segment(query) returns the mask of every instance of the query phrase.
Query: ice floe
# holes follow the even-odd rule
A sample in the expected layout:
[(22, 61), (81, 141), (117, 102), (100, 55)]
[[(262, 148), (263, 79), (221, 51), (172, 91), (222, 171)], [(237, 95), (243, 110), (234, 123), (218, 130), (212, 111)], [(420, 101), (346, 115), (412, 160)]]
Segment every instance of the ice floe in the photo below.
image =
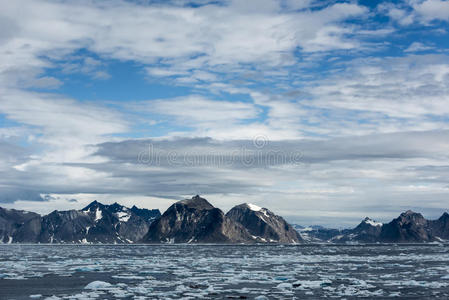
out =
[(94, 281), (86, 285), (84, 289), (96, 290), (109, 289), (113, 286), (110, 283), (102, 281)]

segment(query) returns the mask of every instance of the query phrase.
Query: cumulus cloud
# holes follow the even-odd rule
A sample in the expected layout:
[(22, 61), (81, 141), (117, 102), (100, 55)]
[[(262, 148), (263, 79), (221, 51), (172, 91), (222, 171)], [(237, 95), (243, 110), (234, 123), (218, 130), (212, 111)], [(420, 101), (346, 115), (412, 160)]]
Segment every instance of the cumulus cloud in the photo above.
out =
[(444, 0), (419, 0), (417, 1), (409, 1), (399, 2), (395, 4), (391, 3), (383, 3), (378, 6), (379, 10), (387, 14), (389, 17), (403, 26), (409, 26), (417, 22), (429, 25), (429, 23), (436, 21), (449, 21), (449, 2)]
[(413, 6), (417, 14), (425, 21), (429, 22), (435, 20), (440, 20), (449, 21), (449, 1), (433, 0), (427, 0), (421, 2), (415, 3)]

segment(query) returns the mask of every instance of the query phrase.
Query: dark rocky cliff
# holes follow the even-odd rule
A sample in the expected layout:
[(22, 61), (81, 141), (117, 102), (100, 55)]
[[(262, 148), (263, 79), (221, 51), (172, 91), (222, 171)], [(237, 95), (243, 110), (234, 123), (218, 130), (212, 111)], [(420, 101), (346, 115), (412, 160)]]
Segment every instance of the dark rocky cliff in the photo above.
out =
[(115, 203), (111, 205), (104, 205), (95, 201), (81, 210), (54, 211), (47, 215), (43, 216), (33, 213), (0, 208), (0, 242), (7, 243), (133, 243), (140, 240), (147, 232), (152, 221), (160, 216), (159, 210), (138, 209), (136, 206), (130, 209)]
[(303, 240), (296, 230), (281, 217), (277, 215), (265, 208), (261, 208), (254, 205), (245, 203), (234, 207), (226, 215), (226, 216), (245, 227), (252, 236), (256, 237), (259, 242), (293, 243), (299, 243)]
[(168, 208), (161, 217), (152, 223), (147, 234), (142, 240), (142, 242), (151, 243), (169, 242), (170, 243), (244, 243), (253, 242), (254, 240), (244, 227), (225, 216), (221, 210), (212, 206), (207, 200), (196, 195), (195, 197), (177, 202)]

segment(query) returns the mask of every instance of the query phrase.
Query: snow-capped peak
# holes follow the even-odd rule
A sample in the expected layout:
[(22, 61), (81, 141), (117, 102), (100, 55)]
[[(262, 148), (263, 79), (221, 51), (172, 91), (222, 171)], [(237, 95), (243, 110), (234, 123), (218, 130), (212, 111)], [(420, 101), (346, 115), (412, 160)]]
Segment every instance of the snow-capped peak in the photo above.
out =
[(384, 225), (380, 222), (377, 222), (367, 217), (366, 219), (365, 217), (364, 223), (368, 224), (372, 226), (380, 226)]
[(250, 210), (257, 211), (261, 211), (262, 209), (262, 208), (256, 205), (249, 203), (247, 203), (247, 207), (248, 206)]

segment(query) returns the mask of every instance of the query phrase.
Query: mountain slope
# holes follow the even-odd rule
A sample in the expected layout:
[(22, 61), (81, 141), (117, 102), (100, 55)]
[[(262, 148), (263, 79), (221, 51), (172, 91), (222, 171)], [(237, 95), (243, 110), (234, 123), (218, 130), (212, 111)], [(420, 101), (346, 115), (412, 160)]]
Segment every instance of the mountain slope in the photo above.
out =
[(151, 243), (169, 242), (174, 243), (238, 243), (253, 242), (253, 240), (245, 228), (239, 224), (226, 217), (220, 209), (214, 207), (205, 199), (197, 195), (191, 199), (188, 199), (177, 202), (168, 208), (161, 217), (153, 222), (150, 226), (148, 233), (142, 240), (142, 242)]
[(296, 230), (281, 217), (276, 215), (266, 208), (262, 208), (252, 204), (243, 203), (245, 204), (238, 205), (232, 208), (226, 215), (229, 218), (239, 223), (248, 230), (250, 234), (258, 239), (258, 241), (265, 242), (292, 243), (299, 243), (303, 240)]
[(429, 229), (433, 237), (438, 240), (449, 240), (449, 215), (446, 211), (439, 219), (435, 220), (429, 221)]
[(0, 208), (0, 243), (25, 242), (36, 242), (40, 233), (41, 223), (41, 216), (35, 213), (11, 209)]
[(134, 206), (130, 209), (115, 203), (111, 205), (106, 205), (94, 201), (81, 210), (54, 211), (49, 214), (42, 217), (38, 214), (0, 208), (0, 242), (6, 243), (10, 242), (47, 243), (133, 243), (140, 240), (148, 231), (149, 226), (153, 220), (160, 216), (159, 210), (154, 210), (140, 209)]
[(384, 224), (365, 218), (359, 225), (352, 229), (336, 230), (338, 229), (306, 228), (296, 225), (298, 232), (305, 236), (307, 241), (314, 242), (349, 243), (353, 242), (368, 243), (421, 243), (437, 241), (449, 241), (449, 213), (444, 213), (438, 220), (427, 220), (419, 213), (408, 210), (388, 223)]
[(435, 238), (432, 234), (429, 225), (429, 221), (426, 220), (420, 213), (416, 213), (410, 210), (408, 210), (400, 215), (399, 217), (393, 220), (389, 223), (384, 225), (380, 234), (379, 240), (383, 242), (394, 242), (398, 243), (409, 242), (413, 243), (416, 242), (427, 242), (435, 240)]
[(340, 234), (330, 239), (331, 242), (342, 243), (352, 242), (371, 243), (375, 243), (379, 241), (379, 237), (382, 230), (383, 224), (375, 221), (367, 217), (359, 224), (359, 225), (352, 229), (346, 229), (341, 231)]

